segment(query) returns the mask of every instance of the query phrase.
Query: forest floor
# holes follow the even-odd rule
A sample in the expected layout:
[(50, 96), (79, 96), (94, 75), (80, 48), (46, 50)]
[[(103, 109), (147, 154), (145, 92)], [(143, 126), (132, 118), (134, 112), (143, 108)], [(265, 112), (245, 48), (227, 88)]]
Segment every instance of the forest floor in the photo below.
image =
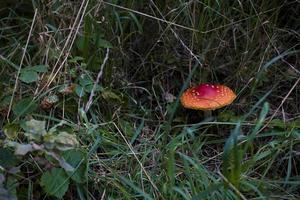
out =
[[(209, 199), (213, 200), (232, 199), (300, 199), (300, 22), (300, 1), (280, 0), (213, 1), (209, 0), (167, 1), (68, 0), (62, 1), (54, 0), (11, 1), (1, 0), (0, 8), (0, 199), (8, 200), (19, 199), (140, 199)], [(213, 111), (208, 115), (199, 110), (186, 109), (181, 105), (180, 97), (184, 90), (201, 83), (223, 84), (231, 88), (238, 95), (231, 105)]]

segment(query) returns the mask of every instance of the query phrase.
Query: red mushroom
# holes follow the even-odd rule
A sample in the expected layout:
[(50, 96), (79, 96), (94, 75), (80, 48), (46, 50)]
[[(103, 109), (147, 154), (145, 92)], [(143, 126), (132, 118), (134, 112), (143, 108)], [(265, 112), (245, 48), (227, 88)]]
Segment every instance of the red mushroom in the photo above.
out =
[(223, 85), (217, 84), (210, 84), (204, 83), (197, 86), (188, 89), (184, 92), (180, 98), (182, 105), (186, 108), (198, 110), (214, 110), (223, 107), (232, 103), (236, 97), (236, 94), (228, 87)]

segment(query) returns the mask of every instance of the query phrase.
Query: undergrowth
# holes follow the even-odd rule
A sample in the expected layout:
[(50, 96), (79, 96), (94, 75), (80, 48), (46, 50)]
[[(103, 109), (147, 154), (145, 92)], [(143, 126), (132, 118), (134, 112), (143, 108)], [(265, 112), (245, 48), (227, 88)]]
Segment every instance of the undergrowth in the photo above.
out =
[[(0, 199), (173, 199), (300, 199), (299, 159), (300, 147), (300, 104), (299, 90), (300, 40), (299, 1), (252, 1), (196, 1), (99, 1), (95, 0), (65, 1), (53, 0), (9, 1), (1, 0), (0, 5), (0, 114)], [(185, 89), (199, 83), (216, 83), (228, 85), (237, 93), (237, 99), (229, 106), (212, 112), (211, 118), (201, 112), (185, 109), (180, 105), (179, 97)]]

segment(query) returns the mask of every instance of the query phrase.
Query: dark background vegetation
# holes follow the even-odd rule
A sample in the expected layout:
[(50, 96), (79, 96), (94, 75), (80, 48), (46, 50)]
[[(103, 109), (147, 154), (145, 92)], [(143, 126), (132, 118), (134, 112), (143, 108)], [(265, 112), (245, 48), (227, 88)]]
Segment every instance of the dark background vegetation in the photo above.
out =
[[(172, 0), (156, 1), (95, 1), (64, 1), (54, 0), (10, 1), (0, 0), (0, 103), (2, 135), (0, 141), (0, 174), (3, 179), (0, 183), (1, 194), (8, 199), (50, 199), (54, 198), (77, 199), (300, 199), (299, 169), (300, 109), (299, 83), (300, 67), (300, 1), (276, 0), (216, 1), (206, 0), (176, 1)], [(46, 121), (47, 130), (63, 120), (67, 122), (62, 128), (75, 135), (80, 144), (70, 152), (55, 150), (56, 154), (63, 157), (67, 162), (75, 163), (82, 176), (79, 180), (63, 170), (61, 164), (51, 158), (44, 152), (30, 152), (25, 155), (14, 155), (14, 148), (7, 144), (14, 141), (27, 145), (34, 142), (24, 136), (23, 124), (31, 119)], [(237, 98), (232, 105), (212, 112), (212, 116), (207, 118), (202, 112), (184, 109), (178, 99), (183, 89), (204, 82), (227, 84), (237, 93)], [(62, 176), (46, 183), (44, 178), (55, 172)], [(29, 67), (42, 66), (37, 72)], [(102, 66), (104, 71), (97, 81)], [(93, 103), (86, 109), (88, 103)]]

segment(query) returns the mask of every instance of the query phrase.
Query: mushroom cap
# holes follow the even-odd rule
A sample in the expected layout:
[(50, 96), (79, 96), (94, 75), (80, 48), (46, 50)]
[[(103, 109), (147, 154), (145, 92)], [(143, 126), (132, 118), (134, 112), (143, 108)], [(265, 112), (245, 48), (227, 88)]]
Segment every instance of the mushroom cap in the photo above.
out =
[(236, 94), (228, 87), (223, 85), (217, 84), (210, 84), (204, 83), (197, 86), (188, 89), (184, 92), (180, 98), (182, 105), (186, 108), (198, 110), (214, 110), (223, 107), (232, 103), (236, 97)]

